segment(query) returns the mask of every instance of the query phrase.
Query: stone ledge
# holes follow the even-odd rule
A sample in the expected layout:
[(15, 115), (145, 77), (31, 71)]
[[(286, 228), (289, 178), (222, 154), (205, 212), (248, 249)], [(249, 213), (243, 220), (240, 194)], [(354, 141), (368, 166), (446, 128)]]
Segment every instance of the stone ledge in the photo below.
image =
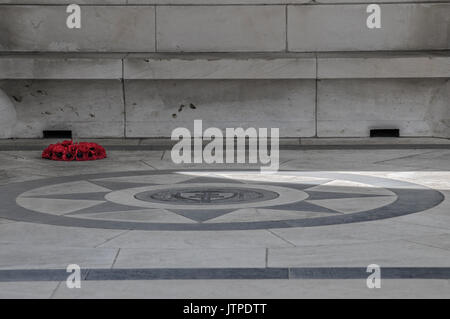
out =
[(96, 57), (90, 56), (78, 57), (74, 55), (55, 55), (51, 56), (41, 55), (35, 56), (20, 55), (16, 56), (0, 56), (0, 80), (17, 79), (40, 79), (44, 80), (53, 79), (122, 79), (122, 62), (121, 57), (111, 58), (107, 58), (103, 55)]
[(225, 79), (331, 79), (407, 78), (450, 78), (450, 51), (437, 51), (435, 52), (379, 52), (365, 53), (351, 52), (313, 54), (299, 53), (257, 53), (253, 54), (237, 53), (209, 54), (183, 54), (127, 53), (122, 54), (106, 53), (70, 53), (0, 54), (0, 80), (29, 79), (115, 79), (138, 80), (157, 80), (172, 79), (176, 80), (199, 79), (208, 79), (212, 80)]
[[(358, 149), (449, 149), (450, 145), (450, 139), (442, 138), (280, 138), (279, 144), (281, 149), (287, 150), (304, 149), (347, 149), (351, 148)], [(110, 150), (170, 150), (176, 142), (168, 138), (90, 138), (88, 139), (80, 139), (98, 143)], [(60, 142), (64, 139), (0, 139), (0, 151), (17, 150), (41, 150), (50, 144)]]
[(351, 54), (318, 54), (318, 79), (342, 79), (349, 78), (353, 79), (378, 78), (445, 78), (450, 77), (450, 52), (445, 53), (399, 54), (394, 53), (362, 54), (355, 53)]
[(124, 79), (160, 79), (315, 79), (316, 75), (316, 61), (314, 55), (310, 54), (285, 54), (287, 55), (275, 54), (247, 55), (243, 54), (226, 54), (210, 55), (190, 55), (186, 56), (180, 55), (157, 55), (147, 58), (141, 55), (131, 55), (124, 60)]

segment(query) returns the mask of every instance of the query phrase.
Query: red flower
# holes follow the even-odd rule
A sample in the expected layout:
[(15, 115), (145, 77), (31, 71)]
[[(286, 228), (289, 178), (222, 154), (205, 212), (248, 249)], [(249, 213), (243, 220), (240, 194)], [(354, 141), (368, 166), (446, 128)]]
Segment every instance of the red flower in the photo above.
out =
[(76, 160), (79, 161), (84, 161), (89, 160), (89, 154), (88, 156), (89, 149), (86, 144), (87, 143), (79, 143), (77, 149)]
[(76, 159), (77, 150), (77, 146), (71, 144), (66, 147), (65, 152), (63, 158), (64, 161), (72, 161)]
[(55, 145), (52, 152), (52, 156), (51, 158), (52, 160), (61, 161), (63, 160), (63, 158), (65, 151), (65, 147), (59, 144)]
[(42, 158), (54, 160), (59, 161), (84, 161), (101, 159), (106, 158), (106, 152), (104, 148), (96, 143), (92, 143), (82, 142), (75, 144), (71, 141), (63, 141), (62, 143), (52, 144), (45, 149), (42, 154)]
[(96, 156), (98, 159), (102, 159), (106, 158), (106, 152), (104, 148), (102, 146), (98, 145), (97, 144), (96, 152)]
[(72, 140), (68, 141), (70, 140), (65, 140), (67, 141), (63, 141), (61, 144), (62, 146), (67, 147), (73, 144)]
[(42, 158), (46, 159), (50, 159), (52, 158), (53, 150), (53, 149), (55, 145), (53, 144), (49, 145), (46, 149), (45, 148), (42, 154)]

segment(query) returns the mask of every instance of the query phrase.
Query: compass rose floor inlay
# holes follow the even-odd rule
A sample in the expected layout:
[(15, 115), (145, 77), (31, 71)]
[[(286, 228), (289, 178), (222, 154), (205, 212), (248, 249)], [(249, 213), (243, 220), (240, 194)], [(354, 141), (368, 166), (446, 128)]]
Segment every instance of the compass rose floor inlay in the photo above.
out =
[(4, 186), (0, 190), (0, 217), (29, 222), (55, 225), (112, 229), (158, 230), (236, 230), (319, 226), (377, 220), (424, 211), (441, 203), (444, 197), (440, 192), (418, 184), (390, 179), (358, 174), (327, 172), (301, 172), (281, 171), (273, 175), (263, 175), (256, 171), (139, 171), (72, 176), (38, 180)]

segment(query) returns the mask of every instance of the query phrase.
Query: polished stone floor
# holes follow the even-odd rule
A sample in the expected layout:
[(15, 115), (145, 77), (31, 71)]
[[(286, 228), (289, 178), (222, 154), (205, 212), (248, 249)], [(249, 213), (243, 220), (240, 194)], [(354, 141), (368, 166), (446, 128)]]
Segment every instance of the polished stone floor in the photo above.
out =
[[(344, 297), (450, 297), (450, 148), (435, 149), (289, 150), (280, 150), (280, 171), (275, 174), (260, 174), (257, 165), (174, 165), (168, 151), (110, 151), (108, 159), (102, 161), (65, 163), (40, 160), (38, 151), (0, 151), (0, 298), (19, 297), (47, 298), (134, 297), (164, 298), (213, 297), (259, 298)], [(82, 289), (68, 289), (65, 284), (66, 266), (77, 263), (83, 271)], [(365, 268), (370, 264), (381, 265), (382, 288), (367, 289)]]

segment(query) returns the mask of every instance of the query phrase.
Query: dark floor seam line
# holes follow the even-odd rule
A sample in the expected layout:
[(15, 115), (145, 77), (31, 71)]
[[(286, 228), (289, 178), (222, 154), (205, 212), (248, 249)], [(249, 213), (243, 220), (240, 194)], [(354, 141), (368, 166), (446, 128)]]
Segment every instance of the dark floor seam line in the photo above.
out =
[[(440, 227), (432, 225), (422, 224), (417, 222), (407, 221), (402, 220), (400, 221), (394, 221), (397, 223), (402, 223), (410, 225), (420, 226), (430, 228), (436, 230), (441, 230), (446, 232), (447, 233), (450, 229), (445, 227)], [(440, 204), (434, 207), (432, 208), (438, 207)]]
[(265, 248), (265, 267), (268, 268), (268, 257), (269, 249), (267, 248)]
[(392, 161), (408, 159), (409, 158), (413, 158), (419, 156), (435, 153), (433, 152), (437, 151), (433, 149), (432, 151), (428, 151), (423, 153), (417, 154), (408, 155), (384, 160), (373, 162), (373, 164), (379, 164), (388, 162)]
[(94, 247), (94, 248), (98, 248), (107, 243), (127, 233), (131, 231), (132, 230), (125, 230), (116, 235), (112, 237), (107, 239), (103, 242), (95, 246)]
[[(157, 268), (135, 269), (100, 269), (96, 268), (83, 270), (82, 281), (137, 280), (263, 280), (274, 279), (285, 280), (314, 279), (365, 279), (370, 275), (364, 267), (337, 267), (333, 268), (327, 267), (276, 267), (272, 268)], [(381, 279), (450, 279), (450, 267), (381, 267)], [(18, 270), (0, 270), (0, 282), (41, 281), (66, 281), (68, 274), (64, 269)]]
[(449, 252), (450, 250), (445, 248), (440, 247), (429, 244), (417, 242), (413, 240), (407, 239), (403, 239), (406, 241), (410, 243), (411, 243), (427, 247), (432, 248), (433, 248), (446, 251)]
[(143, 160), (140, 160), (140, 162), (149, 167), (155, 170), (157, 170), (157, 169)]
[(113, 269), (119, 255), (121, 251), (121, 248), (118, 248), (118, 250), (116, 254), (114, 259), (110, 268)]
[(55, 295), (59, 287), (61, 286), (62, 282), (61, 280), (56, 286), (49, 297), (49, 299), (53, 299), (53, 298)]
[(278, 238), (288, 244), (292, 246), (292, 247), (296, 247), (296, 245), (288, 240), (284, 238), (280, 235), (269, 229), (267, 229), (268, 232), (274, 236)]

